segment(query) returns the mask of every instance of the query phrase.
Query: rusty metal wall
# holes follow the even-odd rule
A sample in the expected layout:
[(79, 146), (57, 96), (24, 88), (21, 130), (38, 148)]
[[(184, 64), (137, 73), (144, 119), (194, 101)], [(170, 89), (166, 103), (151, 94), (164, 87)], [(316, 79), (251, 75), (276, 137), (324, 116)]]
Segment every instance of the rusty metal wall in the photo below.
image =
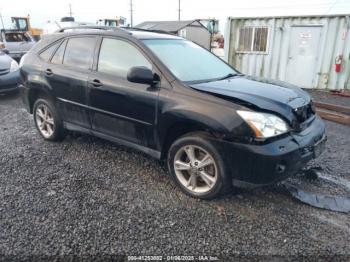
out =
[[(320, 36), (318, 42), (312, 85), (305, 88), (334, 89), (350, 89), (350, 13), (349, 15), (297, 17), (235, 18), (230, 17), (227, 21), (225, 37), (225, 59), (242, 73), (286, 81), (288, 66), (291, 43), (295, 43), (295, 39), (291, 39), (292, 28), (300, 26), (307, 27), (311, 27), (316, 26), (321, 28)], [(266, 26), (269, 28), (267, 53), (242, 53), (237, 49), (238, 45), (239, 29), (245, 26)], [(341, 54), (343, 55), (342, 71), (339, 73), (335, 73), (335, 57)]]

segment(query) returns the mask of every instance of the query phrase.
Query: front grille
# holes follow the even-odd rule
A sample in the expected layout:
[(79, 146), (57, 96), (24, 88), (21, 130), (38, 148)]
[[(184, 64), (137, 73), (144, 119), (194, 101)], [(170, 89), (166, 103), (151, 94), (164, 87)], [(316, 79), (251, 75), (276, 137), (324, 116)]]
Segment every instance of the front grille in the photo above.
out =
[(302, 157), (309, 155), (313, 153), (313, 147), (311, 146), (306, 146), (304, 147), (299, 149), (301, 153)]
[(0, 75), (4, 75), (8, 73), (9, 73), (10, 70), (8, 69), (0, 69)]
[(304, 106), (294, 109), (294, 113), (296, 117), (297, 120), (300, 124), (306, 121), (310, 118), (315, 115), (315, 110), (312, 101), (310, 103)]

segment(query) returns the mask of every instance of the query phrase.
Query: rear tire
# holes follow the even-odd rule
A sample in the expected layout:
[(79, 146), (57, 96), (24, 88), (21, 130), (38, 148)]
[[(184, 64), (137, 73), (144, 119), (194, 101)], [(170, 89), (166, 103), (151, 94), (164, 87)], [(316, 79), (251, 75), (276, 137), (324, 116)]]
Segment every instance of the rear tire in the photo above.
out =
[(168, 156), (167, 160), (169, 173), (176, 184), (184, 193), (194, 198), (207, 199), (212, 199), (232, 190), (232, 183), (230, 175), (226, 172), (226, 168), (223, 160), (216, 147), (201, 133), (191, 133), (180, 138), (172, 144), (168, 152)]
[(52, 141), (61, 141), (66, 135), (66, 131), (63, 126), (63, 123), (60, 116), (56, 109), (54, 103), (50, 99), (44, 98), (40, 98), (35, 101), (33, 109), (34, 122), (40, 134), (45, 140)]

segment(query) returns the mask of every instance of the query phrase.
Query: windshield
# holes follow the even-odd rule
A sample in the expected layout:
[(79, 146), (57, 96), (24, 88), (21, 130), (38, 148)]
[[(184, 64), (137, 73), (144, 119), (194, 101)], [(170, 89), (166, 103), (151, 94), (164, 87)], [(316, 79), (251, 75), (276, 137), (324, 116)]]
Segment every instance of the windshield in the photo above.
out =
[(205, 49), (189, 41), (178, 39), (149, 39), (143, 41), (168, 68), (179, 80), (186, 82), (192, 82), (211, 81), (237, 74), (238, 73), (220, 59)]

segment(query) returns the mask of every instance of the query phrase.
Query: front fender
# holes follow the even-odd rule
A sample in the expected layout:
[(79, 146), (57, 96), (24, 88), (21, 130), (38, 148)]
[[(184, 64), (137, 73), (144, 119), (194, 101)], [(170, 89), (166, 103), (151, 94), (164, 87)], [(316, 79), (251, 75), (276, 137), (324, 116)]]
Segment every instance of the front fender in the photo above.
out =
[(225, 101), (216, 103), (215, 98), (210, 100), (202, 99), (202, 96), (197, 97), (187, 96), (179, 94), (172, 94), (161, 92), (159, 101), (157, 123), (159, 135), (162, 141), (166, 137), (168, 132), (172, 128), (178, 123), (182, 123), (196, 127), (201, 131), (206, 131), (218, 138), (241, 138), (254, 135), (251, 130), (236, 112), (237, 109), (242, 109), (245, 107)]
[(200, 108), (195, 105), (186, 105), (183, 104), (179, 105), (175, 105), (172, 107), (165, 107), (160, 113), (159, 121), (161, 122), (163, 126), (169, 126), (173, 123), (179, 121), (191, 123), (195, 124), (209, 131), (217, 133), (225, 133), (229, 132), (235, 128), (235, 121), (226, 114), (220, 115), (219, 112), (214, 112), (217, 110), (214, 108)]

